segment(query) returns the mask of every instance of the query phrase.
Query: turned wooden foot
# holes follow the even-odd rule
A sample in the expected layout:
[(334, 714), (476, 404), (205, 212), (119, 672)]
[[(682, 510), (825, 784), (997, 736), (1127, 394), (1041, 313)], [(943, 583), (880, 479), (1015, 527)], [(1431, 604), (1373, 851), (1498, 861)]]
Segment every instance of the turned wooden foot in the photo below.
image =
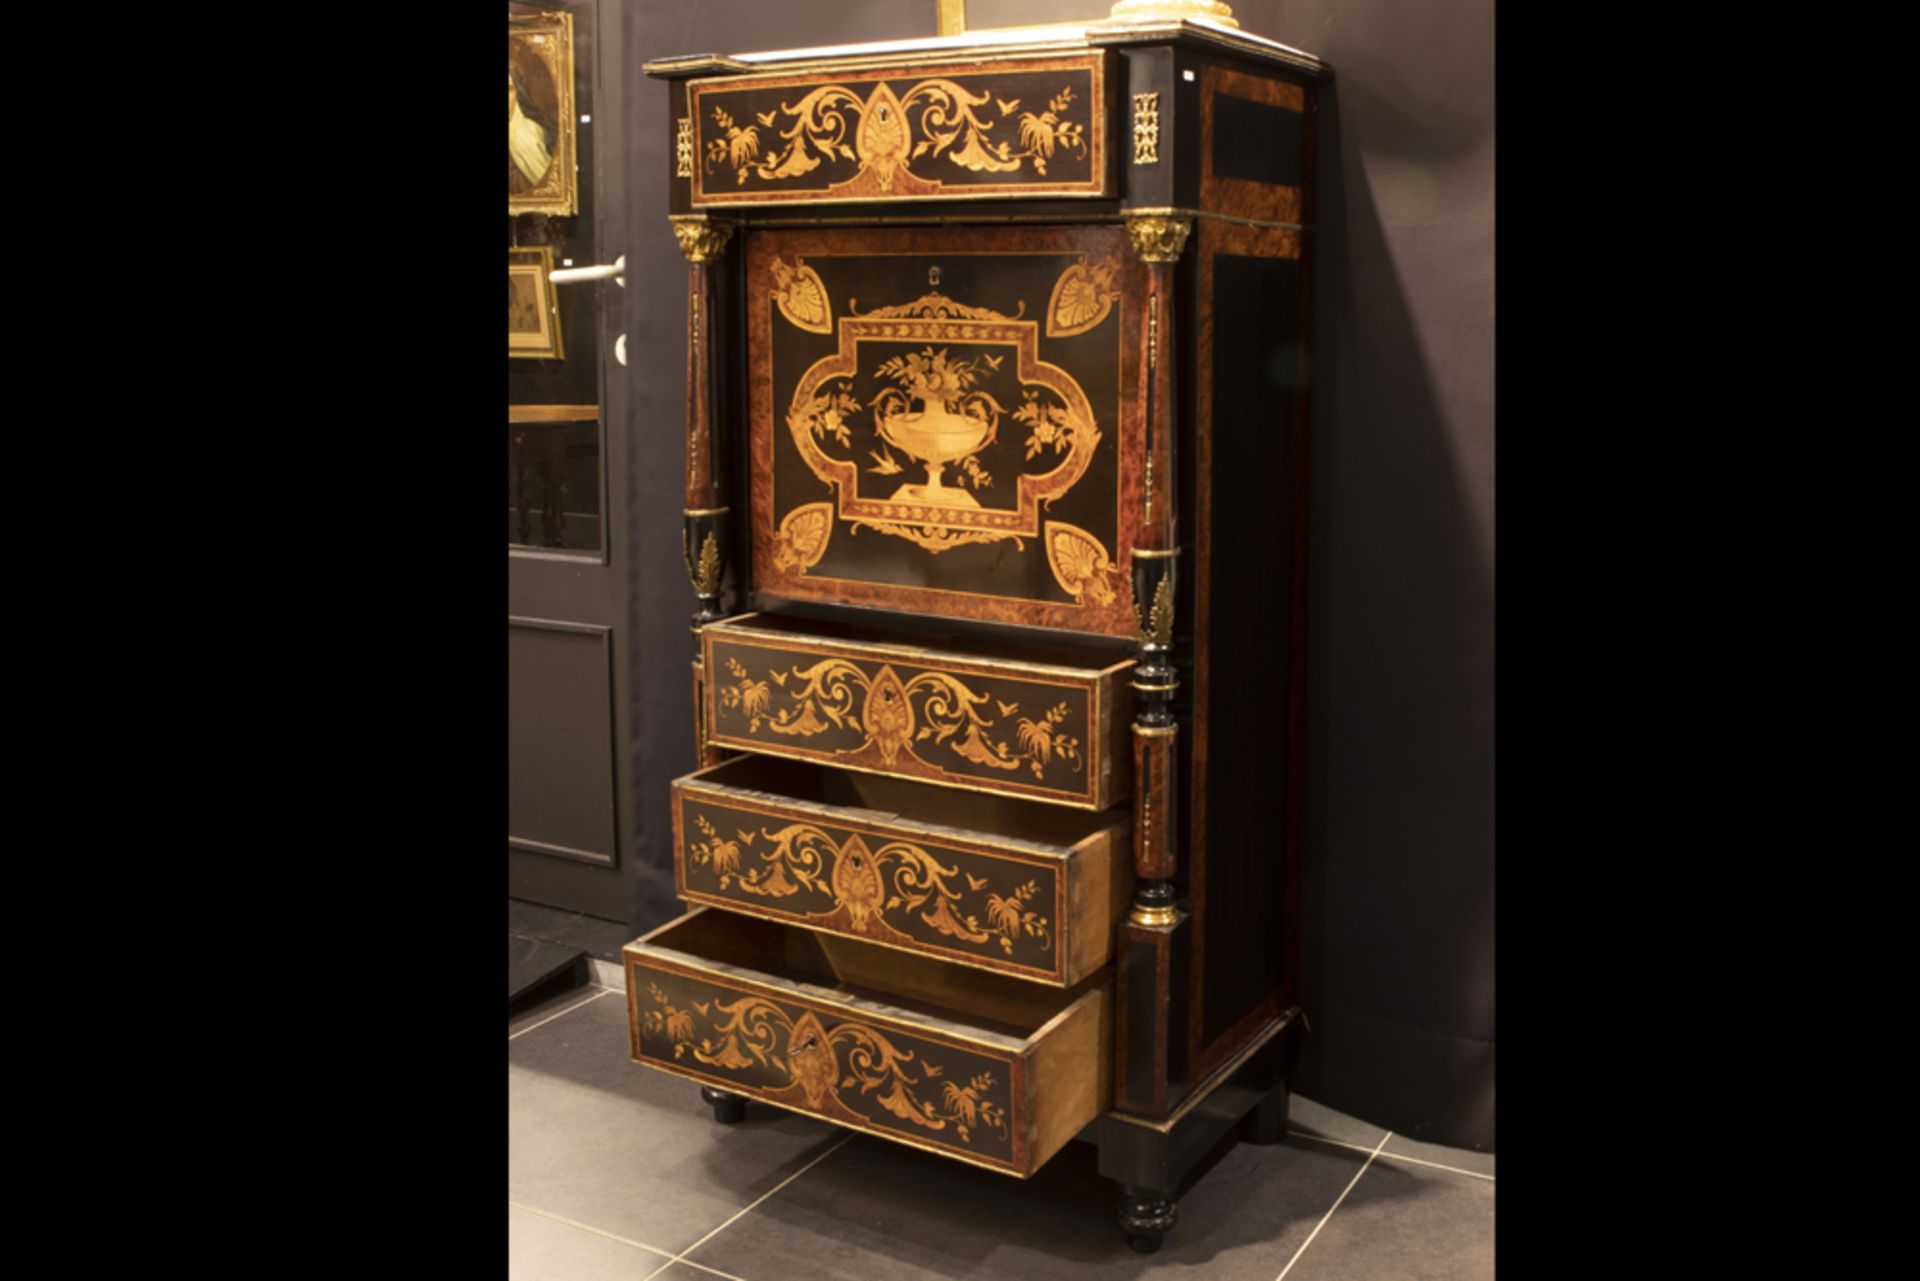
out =
[(1261, 1104), (1243, 1118), (1240, 1128), (1240, 1136), (1243, 1141), (1257, 1145), (1269, 1145), (1283, 1142), (1286, 1136), (1291, 1093), (1284, 1080), (1271, 1090)]
[(1177, 1207), (1171, 1199), (1158, 1193), (1122, 1185), (1119, 1207), (1119, 1220), (1130, 1247), (1138, 1253), (1152, 1253), (1159, 1249), (1165, 1233), (1173, 1227), (1177, 1219)]
[(728, 1125), (737, 1123), (745, 1117), (746, 1101), (744, 1097), (702, 1085), (700, 1093), (703, 1101), (712, 1106), (716, 1123)]

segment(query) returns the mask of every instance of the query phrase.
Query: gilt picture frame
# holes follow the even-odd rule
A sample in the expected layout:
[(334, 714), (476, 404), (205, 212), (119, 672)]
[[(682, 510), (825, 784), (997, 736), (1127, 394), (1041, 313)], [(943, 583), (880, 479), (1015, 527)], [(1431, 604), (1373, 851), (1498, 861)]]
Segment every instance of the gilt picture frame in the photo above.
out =
[(531, 213), (568, 216), (578, 213), (572, 14), (557, 12), (509, 18), (509, 215)]
[(564, 359), (564, 348), (555, 288), (551, 278), (553, 256), (551, 246), (509, 248), (509, 296), (508, 355), (513, 358)]

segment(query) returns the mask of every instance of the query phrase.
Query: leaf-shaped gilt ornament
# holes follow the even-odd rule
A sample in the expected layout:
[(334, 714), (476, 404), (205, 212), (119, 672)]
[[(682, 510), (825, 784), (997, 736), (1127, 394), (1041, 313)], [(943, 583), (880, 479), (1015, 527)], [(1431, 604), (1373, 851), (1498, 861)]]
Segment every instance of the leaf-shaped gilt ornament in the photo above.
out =
[(914, 727), (914, 714), (904, 685), (890, 666), (883, 666), (872, 679), (862, 714), (868, 732), (881, 754), (883, 763), (891, 765), (900, 748), (912, 739)]
[(800, 1085), (811, 1106), (818, 1108), (823, 1098), (833, 1090), (837, 1073), (837, 1064), (824, 1029), (815, 1015), (808, 1011), (794, 1022), (787, 1044), (787, 1056), (793, 1081)]
[(885, 886), (875, 859), (858, 834), (853, 834), (837, 853), (831, 878), (831, 886), (835, 901), (848, 911), (850, 927), (856, 931), (866, 931), (869, 920), (880, 915), (886, 896)]
[(904, 166), (908, 158), (910, 138), (905, 113), (899, 101), (884, 81), (876, 85), (862, 112), (854, 144), (862, 164), (876, 175), (883, 190), (892, 190), (895, 172)]

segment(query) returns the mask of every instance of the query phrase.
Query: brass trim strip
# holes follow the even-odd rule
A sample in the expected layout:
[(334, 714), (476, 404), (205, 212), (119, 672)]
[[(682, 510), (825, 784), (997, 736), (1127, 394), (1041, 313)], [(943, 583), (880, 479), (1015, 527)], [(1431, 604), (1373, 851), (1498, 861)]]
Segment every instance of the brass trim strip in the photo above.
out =
[(1137, 548), (1131, 548), (1132, 555), (1139, 559), (1165, 559), (1174, 558), (1180, 555), (1182, 548), (1176, 547), (1161, 550)]
[(880, 641), (873, 642), (817, 637), (804, 633), (738, 626), (739, 618), (708, 624), (716, 640), (730, 640), (762, 648), (780, 648), (789, 643), (804, 649), (846, 657), (887, 656), (930, 666), (952, 665), (992, 673), (1037, 673), (1036, 682), (1086, 690), (1115, 669), (1138, 660), (1127, 660), (1100, 668), (1083, 668), (1025, 660), (1002, 660), (959, 654), (951, 651)]
[(1178, 908), (1172, 906), (1154, 907), (1143, 907), (1136, 905), (1129, 913), (1128, 919), (1129, 923), (1147, 928), (1162, 928), (1175, 925), (1179, 918)]
[(689, 508), (683, 509), (683, 515), (690, 517), (695, 517), (730, 513), (731, 508), (727, 506), (709, 508)]
[(1071, 845), (1057, 845), (1018, 837), (934, 824), (904, 815), (785, 796), (778, 793), (737, 787), (700, 777), (716, 765), (673, 780), (669, 792), (722, 808), (741, 810), (769, 817), (810, 819), (893, 840), (903, 832), (927, 844), (1035, 867), (1063, 869), (1086, 838), (1124, 825), (1124, 819), (1094, 829)]
[(1030, 785), (1008, 782), (994, 788), (960, 781), (954, 776), (933, 777), (877, 767), (853, 764), (832, 753), (818, 750), (804, 750), (758, 740), (742, 740), (715, 731), (709, 733), (708, 744), (763, 755), (817, 761), (838, 769), (991, 795), (1011, 796), (1088, 811), (1104, 810), (1109, 805), (1097, 802), (1093, 790), (1080, 793), (1035, 788)]
[(1172, 737), (1177, 734), (1179, 729), (1178, 725), (1160, 726), (1143, 726), (1136, 723), (1132, 727), (1132, 731), (1135, 735), (1146, 738)]
[(1145, 684), (1138, 682), (1129, 682), (1130, 687), (1136, 690), (1144, 692), (1173, 692), (1179, 688), (1178, 680), (1165, 684)]
[[(707, 68), (717, 72), (770, 73), (829, 67), (840, 68), (907, 65), (965, 57), (970, 62), (1024, 61), (1037, 54), (1104, 50), (1111, 47), (1159, 42), (1172, 35), (1225, 46), (1291, 68), (1324, 76), (1330, 72), (1329, 65), (1313, 54), (1249, 32), (1232, 31), (1175, 19), (1155, 22), (1090, 22), (1034, 24), (1030, 38), (1015, 39), (1017, 28), (1003, 34), (988, 30), (966, 33), (975, 45), (957, 45), (940, 36), (890, 42), (909, 47), (888, 53), (857, 54), (876, 43), (777, 51), (752, 56), (707, 54), (668, 57), (645, 62), (641, 71), (650, 76), (686, 76)], [(776, 59), (774, 54), (792, 53), (791, 59)], [(1040, 34), (1051, 27), (1058, 34)], [(985, 52), (1002, 47), (1010, 52)]]
[(1107, 1111), (1104, 1116), (1111, 1120), (1164, 1133), (1168, 1132), (1265, 1045), (1287, 1027), (1300, 1012), (1298, 1007), (1292, 1007), (1284, 1013), (1264, 1031), (1216, 1069), (1167, 1117), (1158, 1120), (1134, 1116), (1114, 1110)]
[(1310, 226), (1305, 224), (1247, 218), (1202, 210), (1195, 208), (1167, 207), (1142, 207), (1129, 207), (1123, 212), (1126, 217), (1155, 216), (1173, 219), (1206, 219), (1214, 221), (1267, 229), (1305, 230)]
[[(1125, 210), (1088, 213), (1073, 217), (1060, 214), (1033, 214), (1011, 215), (961, 213), (957, 214), (930, 214), (924, 217), (884, 215), (883, 225), (888, 227), (918, 225), (1032, 223), (1078, 227), (1096, 224), (1122, 223), (1133, 213), (1149, 212), (1187, 219), (1199, 219), (1263, 229), (1311, 231), (1315, 225), (1252, 219), (1194, 209), (1155, 209), (1149, 210)], [(753, 227), (766, 228), (805, 226), (875, 226), (875, 219), (854, 217), (830, 218), (811, 218), (795, 216), (754, 217), (750, 220)]]
[(598, 421), (601, 407), (597, 404), (509, 404), (508, 408), (508, 423), (513, 424)]

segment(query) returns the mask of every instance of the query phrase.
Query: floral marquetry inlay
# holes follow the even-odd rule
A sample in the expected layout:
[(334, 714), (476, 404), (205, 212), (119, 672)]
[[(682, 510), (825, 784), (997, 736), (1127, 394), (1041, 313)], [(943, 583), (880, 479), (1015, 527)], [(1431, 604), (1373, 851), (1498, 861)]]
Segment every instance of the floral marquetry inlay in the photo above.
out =
[[(834, 507), (841, 521), (915, 543), (934, 555), (958, 546), (1012, 539), (1018, 549), (1040, 534), (1040, 506), (1065, 496), (1084, 475), (1103, 436), (1085, 392), (1066, 370), (1038, 359), (1038, 324), (931, 293), (910, 302), (837, 319), (838, 351), (814, 363), (796, 382), (786, 415), (787, 429), (806, 467), (834, 490)], [(1051, 467), (998, 476), (980, 458), (1010, 422), (1026, 429), (1022, 459), (1051, 462)], [(861, 473), (902, 479), (899, 485), (863, 495), (858, 478)], [(877, 389), (860, 393), (857, 380)]]
[[(730, 655), (724, 665), (732, 680), (719, 686), (720, 707), (746, 716), (750, 735), (764, 728), (776, 735), (806, 739), (833, 729), (850, 730), (862, 736), (854, 754), (872, 745), (882, 764), (889, 765), (903, 752), (920, 758), (946, 753), (994, 770), (1029, 770), (1036, 779), (1046, 777), (1048, 766), (1058, 759), (1075, 771), (1083, 769), (1080, 738), (1062, 730), (1071, 713), (1066, 701), (1038, 711), (1035, 717), (1020, 715), (1020, 704), (995, 699), (946, 672), (925, 670), (904, 681), (888, 663), (871, 672), (847, 659), (825, 658), (808, 666), (772, 667), (761, 680)], [(1011, 717), (1016, 727), (1011, 741), (995, 728)]]
[(825, 1012), (673, 976), (648, 984), (646, 1005), (639, 1017), (643, 1052), (736, 1082), (763, 1098), (833, 1118), (910, 1134), (939, 1146), (958, 1148), (1002, 1165), (1011, 1162), (1010, 1101), (1003, 1063), (993, 1057), (890, 1031)]
[(739, 203), (779, 199), (882, 200), (1028, 190), (1098, 194), (1106, 188), (1099, 107), (1104, 97), (1104, 77), (1098, 58), (1071, 57), (977, 66), (821, 77), (803, 75), (694, 84), (692, 101), (701, 145), (695, 195), (697, 203)]
[(764, 901), (782, 917), (816, 928), (909, 948), (937, 947), (1016, 960), (1022, 969), (1050, 975), (1055, 972), (1052, 910), (1054, 873), (1029, 864), (960, 853), (937, 854), (920, 843), (845, 830), (839, 835), (811, 822), (781, 822), (776, 817), (731, 809), (696, 795), (681, 802), (692, 826), (686, 837), (687, 889), (741, 902)]

